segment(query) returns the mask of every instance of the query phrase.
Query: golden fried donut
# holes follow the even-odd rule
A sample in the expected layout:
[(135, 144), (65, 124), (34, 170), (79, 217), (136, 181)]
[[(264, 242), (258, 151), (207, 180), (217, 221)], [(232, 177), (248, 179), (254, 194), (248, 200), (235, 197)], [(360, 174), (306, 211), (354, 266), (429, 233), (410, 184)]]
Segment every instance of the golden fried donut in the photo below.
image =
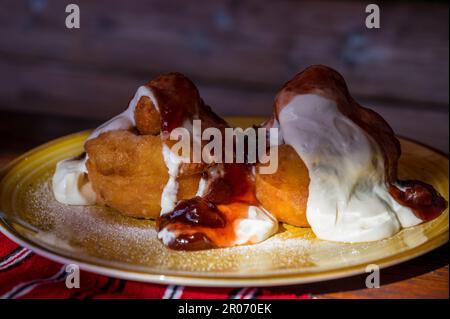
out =
[(260, 174), (258, 169), (255, 170), (256, 177), (255, 180), (255, 187), (256, 197), (264, 208), (270, 212), (280, 221), (291, 225), (303, 227), (309, 227), (306, 217), (306, 207), (308, 198), (309, 176), (308, 170), (304, 163), (295, 151), (290, 145), (285, 144), (278, 146), (279, 163), (277, 171), (272, 174)]
[(140, 134), (147, 135), (156, 135), (160, 133), (161, 127), (161, 118), (159, 113), (152, 102), (148, 96), (142, 96), (139, 100), (135, 108), (134, 115), (136, 123), (136, 127)]
[[(86, 142), (85, 147), (88, 157), (87, 165), (89, 179), (97, 196), (98, 203), (114, 208), (126, 215), (143, 218), (155, 218), (159, 216), (161, 208), (160, 203), (162, 191), (169, 177), (162, 155), (162, 144), (159, 136), (147, 135), (138, 135), (134, 132), (123, 130), (117, 130), (104, 133)], [(178, 199), (190, 198), (194, 196), (200, 179), (200, 174), (178, 177), (179, 188), (178, 193)]]

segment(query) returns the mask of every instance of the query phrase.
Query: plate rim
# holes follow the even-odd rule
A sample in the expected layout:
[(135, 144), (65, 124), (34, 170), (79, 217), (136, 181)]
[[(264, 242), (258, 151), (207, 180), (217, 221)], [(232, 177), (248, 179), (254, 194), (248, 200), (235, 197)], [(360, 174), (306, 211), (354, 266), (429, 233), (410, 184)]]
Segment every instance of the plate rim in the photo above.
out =
[[(0, 230), (6, 237), (24, 247), (29, 249), (37, 254), (56, 262), (64, 264), (75, 264), (83, 270), (99, 274), (123, 279), (160, 284), (173, 284), (204, 287), (264, 287), (303, 284), (345, 278), (365, 273), (366, 266), (370, 264), (376, 264), (382, 269), (405, 262), (425, 254), (447, 243), (449, 239), (448, 224), (447, 230), (428, 240), (415, 248), (414, 253), (410, 250), (406, 250), (400, 253), (372, 261), (366, 264), (360, 264), (343, 267), (336, 269), (327, 269), (319, 271), (283, 274), (261, 274), (253, 277), (221, 276), (203, 276), (199, 274), (165, 274), (152, 271), (130, 270), (117, 266), (96, 264), (91, 261), (86, 261), (54, 251), (30, 240), (15, 230), (6, 219), (0, 216)], [(40, 145), (26, 152), (10, 162), (0, 169), (0, 181), (12, 167), (32, 154), (67, 139), (88, 134), (92, 130), (85, 130), (63, 136)], [(399, 138), (413, 143), (440, 155), (448, 160), (448, 155), (427, 145), (410, 138), (399, 136)]]
[(166, 275), (156, 272), (133, 270), (129, 270), (118, 267), (109, 267), (102, 265), (98, 265), (80, 260), (75, 257), (69, 257), (65, 255), (55, 253), (48, 249), (31, 241), (14, 231), (10, 231), (9, 226), (4, 224), (3, 218), (0, 218), (0, 229), (5, 236), (24, 247), (29, 249), (39, 255), (64, 265), (75, 264), (81, 269), (86, 271), (117, 278), (159, 284), (172, 284), (203, 287), (261, 287), (294, 285), (326, 281), (354, 276), (366, 273), (366, 269), (367, 265), (374, 264), (378, 265), (381, 270), (416, 258), (438, 248), (448, 242), (449, 238), (448, 232), (444, 232), (416, 247), (414, 253), (407, 254), (409, 250), (365, 264), (360, 264), (341, 268), (333, 270), (275, 275), (263, 275), (252, 277), (213, 276), (189, 275)]

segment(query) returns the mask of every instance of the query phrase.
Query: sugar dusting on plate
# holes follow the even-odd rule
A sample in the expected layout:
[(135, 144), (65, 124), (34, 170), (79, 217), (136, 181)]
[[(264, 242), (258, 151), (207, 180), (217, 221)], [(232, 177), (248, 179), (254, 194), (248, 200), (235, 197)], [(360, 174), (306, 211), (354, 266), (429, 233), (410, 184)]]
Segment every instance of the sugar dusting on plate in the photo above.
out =
[(367, 243), (347, 244), (316, 239), (310, 228), (299, 228), (283, 224), (276, 235), (259, 244), (201, 251), (176, 251), (168, 249), (158, 239), (154, 221), (133, 218), (122, 215), (113, 209), (101, 206), (71, 206), (58, 203), (54, 198), (51, 189), (51, 171), (47, 171), (28, 184), (18, 188), (16, 210), (19, 214), (18, 218), (27, 222), (39, 230), (34, 239), (53, 252), (87, 262), (108, 267), (116, 266), (134, 271), (213, 276), (224, 275), (248, 277), (263, 275), (274, 275), (334, 269), (363, 263), (367, 264), (396, 252), (397, 247), (394, 243), (400, 244), (406, 241), (417, 243), (417, 235), (425, 225), (404, 230), (395, 236), (381, 241)]
[[(165, 269), (202, 272), (207, 271), (220, 272), (225, 271), (252, 272), (295, 267), (299, 265), (312, 266), (308, 253), (311, 245), (311, 232), (307, 229), (295, 229), (287, 230), (283, 228), (278, 234), (261, 243), (254, 245), (190, 252), (171, 250), (161, 244), (156, 236), (155, 222), (149, 220), (137, 219), (121, 215), (113, 209), (101, 206), (72, 206), (61, 204), (54, 199), (51, 189), (50, 174), (47, 173), (26, 188), (24, 196), (28, 198), (22, 211), (26, 211), (26, 216), (20, 216), (39, 229), (37, 239), (49, 246), (62, 250), (70, 255), (77, 254), (83, 256), (90, 256), (107, 261), (114, 261), (141, 266), (147, 266), (158, 269)], [(298, 237), (298, 232), (303, 233), (302, 237)]]

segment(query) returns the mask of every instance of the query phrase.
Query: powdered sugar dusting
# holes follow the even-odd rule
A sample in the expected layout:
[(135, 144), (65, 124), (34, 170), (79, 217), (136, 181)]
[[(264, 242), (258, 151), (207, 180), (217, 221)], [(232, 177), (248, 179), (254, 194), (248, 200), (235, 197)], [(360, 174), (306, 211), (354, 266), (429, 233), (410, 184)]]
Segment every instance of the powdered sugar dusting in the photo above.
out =
[(335, 267), (339, 264), (346, 265), (352, 263), (352, 259), (347, 257), (358, 255), (365, 249), (365, 244), (351, 245), (317, 240), (310, 229), (303, 229), (290, 226), (281, 227), (277, 234), (265, 241), (254, 245), (191, 252), (170, 250), (157, 239), (157, 232), (153, 221), (127, 217), (110, 208), (99, 206), (72, 206), (61, 204), (54, 199), (51, 189), (51, 176), (53, 172), (47, 172), (25, 188), (22, 196), (26, 199), (18, 211), (23, 212), (21, 218), (40, 230), (35, 240), (67, 255), (89, 260), (93, 258), (102, 262), (118, 262), (131, 268), (148, 269), (155, 271), (184, 271), (194, 273), (200, 272), (214, 275), (214, 273), (231, 273), (245, 276), (272, 273), (296, 271), (319, 267)]

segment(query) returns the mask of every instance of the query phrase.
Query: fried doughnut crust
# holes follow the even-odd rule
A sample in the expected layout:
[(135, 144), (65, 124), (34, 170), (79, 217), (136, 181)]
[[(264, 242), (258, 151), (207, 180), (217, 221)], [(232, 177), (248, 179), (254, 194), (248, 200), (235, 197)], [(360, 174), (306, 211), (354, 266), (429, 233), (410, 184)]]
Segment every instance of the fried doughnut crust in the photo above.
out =
[(150, 98), (146, 96), (142, 96), (136, 105), (135, 109), (134, 114), (136, 125), (137, 130), (143, 135), (159, 135), (161, 128), (161, 118), (159, 113)]
[(272, 174), (259, 174), (259, 167), (263, 164), (258, 164), (255, 174), (256, 175), (255, 186), (256, 197), (263, 207), (274, 215), (281, 222), (296, 226), (305, 227), (310, 227), (306, 218), (306, 205), (308, 201), (309, 175), (308, 170), (301, 159), (290, 145), (285, 144), (278, 146), (278, 168), (276, 172)]
[[(88, 157), (87, 165), (88, 175), (98, 199), (98, 203), (114, 208), (123, 214), (134, 217), (154, 219), (159, 216), (161, 208), (160, 203), (162, 191), (168, 180), (168, 173), (162, 154), (162, 144), (159, 136), (147, 135), (138, 135), (133, 132), (124, 130), (105, 132), (96, 138), (86, 142), (85, 147)], [(179, 178), (178, 199), (185, 199), (194, 197), (200, 180), (200, 175), (190, 175)]]
[(309, 190), (309, 175), (308, 170), (304, 163), (293, 148), (289, 145), (278, 145), (278, 168), (276, 172), (272, 174), (260, 174), (258, 167), (263, 164), (259, 164), (255, 172), (256, 177), (255, 182), (255, 187), (256, 197), (263, 207), (275, 216), (280, 221), (291, 225), (303, 227), (309, 227), (306, 216), (306, 212)]

